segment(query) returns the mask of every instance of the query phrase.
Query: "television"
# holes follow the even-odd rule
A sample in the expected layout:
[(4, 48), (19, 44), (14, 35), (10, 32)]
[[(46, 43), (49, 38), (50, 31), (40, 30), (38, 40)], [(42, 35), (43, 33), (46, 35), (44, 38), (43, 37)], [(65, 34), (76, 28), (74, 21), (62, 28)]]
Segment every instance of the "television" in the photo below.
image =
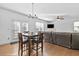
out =
[(54, 28), (54, 24), (47, 24), (47, 28)]

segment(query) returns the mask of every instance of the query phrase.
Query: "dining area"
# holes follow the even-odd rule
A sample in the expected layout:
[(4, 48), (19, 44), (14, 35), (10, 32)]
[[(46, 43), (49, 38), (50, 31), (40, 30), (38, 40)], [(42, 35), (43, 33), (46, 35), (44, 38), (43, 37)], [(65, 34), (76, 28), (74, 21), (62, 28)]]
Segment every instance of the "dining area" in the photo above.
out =
[(43, 32), (41, 32), (35, 33), (31, 32), (27, 31), (29, 32), (21, 33), (19, 31), (18, 36), (18, 41), (19, 39), (18, 46), (18, 56), (39, 56), (39, 55), (43, 56), (43, 40), (44, 42), (43, 38), (44, 34), (43, 36)]

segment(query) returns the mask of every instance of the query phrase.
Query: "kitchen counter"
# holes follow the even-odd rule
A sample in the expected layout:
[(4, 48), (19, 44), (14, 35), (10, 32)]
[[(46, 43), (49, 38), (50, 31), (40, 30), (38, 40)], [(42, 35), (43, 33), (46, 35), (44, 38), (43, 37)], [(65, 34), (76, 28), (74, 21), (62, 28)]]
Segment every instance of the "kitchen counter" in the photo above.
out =
[(59, 45), (64, 47), (76, 49), (79, 49), (79, 33), (73, 32), (44, 32), (44, 37), (46, 42), (53, 44)]

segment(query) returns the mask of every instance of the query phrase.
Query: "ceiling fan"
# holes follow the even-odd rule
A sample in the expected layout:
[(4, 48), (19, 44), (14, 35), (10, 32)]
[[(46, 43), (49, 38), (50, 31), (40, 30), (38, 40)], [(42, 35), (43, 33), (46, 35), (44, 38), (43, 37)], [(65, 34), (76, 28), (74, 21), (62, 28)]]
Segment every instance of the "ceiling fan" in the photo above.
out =
[(56, 19), (63, 20), (64, 20), (64, 16), (57, 16)]

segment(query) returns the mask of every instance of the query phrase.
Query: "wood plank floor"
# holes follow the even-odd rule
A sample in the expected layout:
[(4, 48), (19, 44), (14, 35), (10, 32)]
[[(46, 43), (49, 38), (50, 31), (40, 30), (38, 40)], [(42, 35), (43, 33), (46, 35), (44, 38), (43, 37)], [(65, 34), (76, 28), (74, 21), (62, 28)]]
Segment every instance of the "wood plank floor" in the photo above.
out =
[[(57, 45), (46, 43), (44, 43), (44, 56), (79, 56), (79, 50), (74, 50), (63, 47)], [(0, 48), (0, 56), (18, 56), (18, 44), (14, 44), (10, 45), (12, 44), (8, 44), (6, 45), (1, 45)]]

